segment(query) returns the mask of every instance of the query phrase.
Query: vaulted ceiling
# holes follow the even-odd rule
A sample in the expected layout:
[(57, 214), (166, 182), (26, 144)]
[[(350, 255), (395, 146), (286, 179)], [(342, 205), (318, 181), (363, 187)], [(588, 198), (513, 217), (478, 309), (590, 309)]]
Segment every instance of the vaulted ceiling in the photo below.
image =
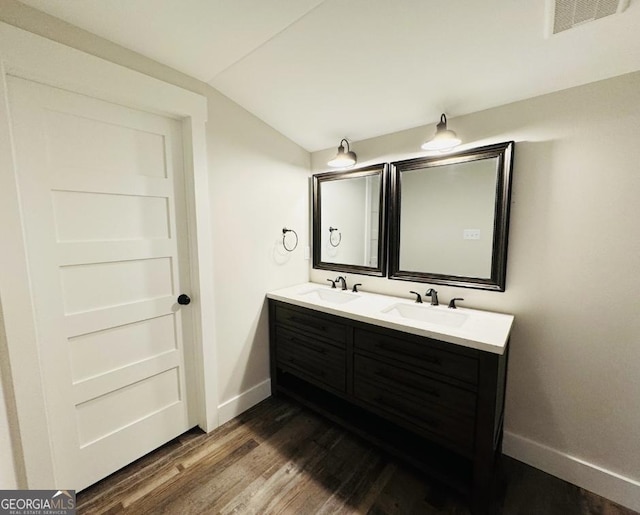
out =
[(627, 10), (545, 38), (547, 0), (76, 0), (20, 0), (27, 4), (210, 84), (298, 144), (310, 151), (335, 146), (342, 137), (358, 140), (438, 121), (441, 112), (447, 112), (448, 118), (634, 71), (640, 70), (640, 1), (632, 0)]

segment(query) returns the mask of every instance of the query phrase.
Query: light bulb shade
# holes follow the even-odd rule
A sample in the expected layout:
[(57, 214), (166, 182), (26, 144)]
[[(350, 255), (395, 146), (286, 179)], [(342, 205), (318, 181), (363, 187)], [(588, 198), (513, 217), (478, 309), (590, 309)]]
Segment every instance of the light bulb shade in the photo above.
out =
[(421, 149), (428, 150), (447, 151), (457, 146), (461, 143), (461, 139), (457, 137), (456, 133), (454, 131), (447, 129), (447, 122), (445, 114), (443, 112), (440, 122), (437, 124), (436, 133), (432, 139), (422, 144)]
[[(328, 166), (336, 168), (342, 168), (351, 166), (355, 165), (357, 161), (357, 157), (354, 151), (350, 151), (348, 140), (342, 139), (340, 144), (338, 148), (338, 152), (335, 157), (327, 162)], [(343, 142), (347, 144), (347, 152), (345, 149)]]

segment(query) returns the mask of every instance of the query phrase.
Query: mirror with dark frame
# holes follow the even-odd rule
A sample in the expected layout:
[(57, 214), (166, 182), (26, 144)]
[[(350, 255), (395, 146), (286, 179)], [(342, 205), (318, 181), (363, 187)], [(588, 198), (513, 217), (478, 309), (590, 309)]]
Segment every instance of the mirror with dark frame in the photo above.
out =
[(354, 170), (316, 174), (312, 177), (313, 201), (313, 268), (378, 276), (386, 275), (386, 202), (387, 164), (380, 164)]
[(445, 155), (432, 156), (390, 163), (390, 213), (389, 278), (497, 291), (505, 291), (510, 198), (514, 142), (505, 142)]

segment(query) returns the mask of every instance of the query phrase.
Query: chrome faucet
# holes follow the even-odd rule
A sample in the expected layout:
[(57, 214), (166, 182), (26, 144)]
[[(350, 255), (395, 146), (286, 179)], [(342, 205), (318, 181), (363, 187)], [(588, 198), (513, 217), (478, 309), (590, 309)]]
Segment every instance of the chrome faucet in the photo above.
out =
[(437, 291), (432, 288), (425, 293), (425, 296), (430, 297), (431, 297), (431, 305), (434, 306), (438, 306), (439, 304), (437, 293)]
[(348, 290), (346, 280), (344, 276), (338, 276), (335, 281), (337, 282), (340, 281), (342, 285), (341, 289), (344, 291)]

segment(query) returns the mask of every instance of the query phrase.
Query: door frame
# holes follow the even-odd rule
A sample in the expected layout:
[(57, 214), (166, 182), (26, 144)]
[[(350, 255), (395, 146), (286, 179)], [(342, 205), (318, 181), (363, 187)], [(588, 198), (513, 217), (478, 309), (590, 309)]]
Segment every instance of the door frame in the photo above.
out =
[[(57, 488), (55, 469), (49, 433), (37, 333), (21, 214), (16, 165), (14, 157), (6, 76), (15, 76), (129, 107), (180, 120), (183, 134), (184, 167), (191, 279), (191, 291), (194, 326), (193, 350), (186, 349), (185, 360), (191, 360), (196, 377), (190, 379), (195, 391), (196, 406), (192, 406), (198, 425), (208, 432), (218, 427), (217, 369), (214, 312), (213, 262), (206, 146), (207, 99), (203, 96), (4, 23), (0, 23), (0, 241), (3, 249), (0, 270), (0, 325), (4, 320), (4, 342), (0, 342), (0, 354), (7, 352), (12, 389), (18, 421), (9, 420), (10, 430), (19, 437), (19, 445), (13, 444), (14, 461), (24, 472), (24, 478), (18, 478), (18, 488), (43, 489)], [(8, 361), (0, 355), (0, 363)]]

